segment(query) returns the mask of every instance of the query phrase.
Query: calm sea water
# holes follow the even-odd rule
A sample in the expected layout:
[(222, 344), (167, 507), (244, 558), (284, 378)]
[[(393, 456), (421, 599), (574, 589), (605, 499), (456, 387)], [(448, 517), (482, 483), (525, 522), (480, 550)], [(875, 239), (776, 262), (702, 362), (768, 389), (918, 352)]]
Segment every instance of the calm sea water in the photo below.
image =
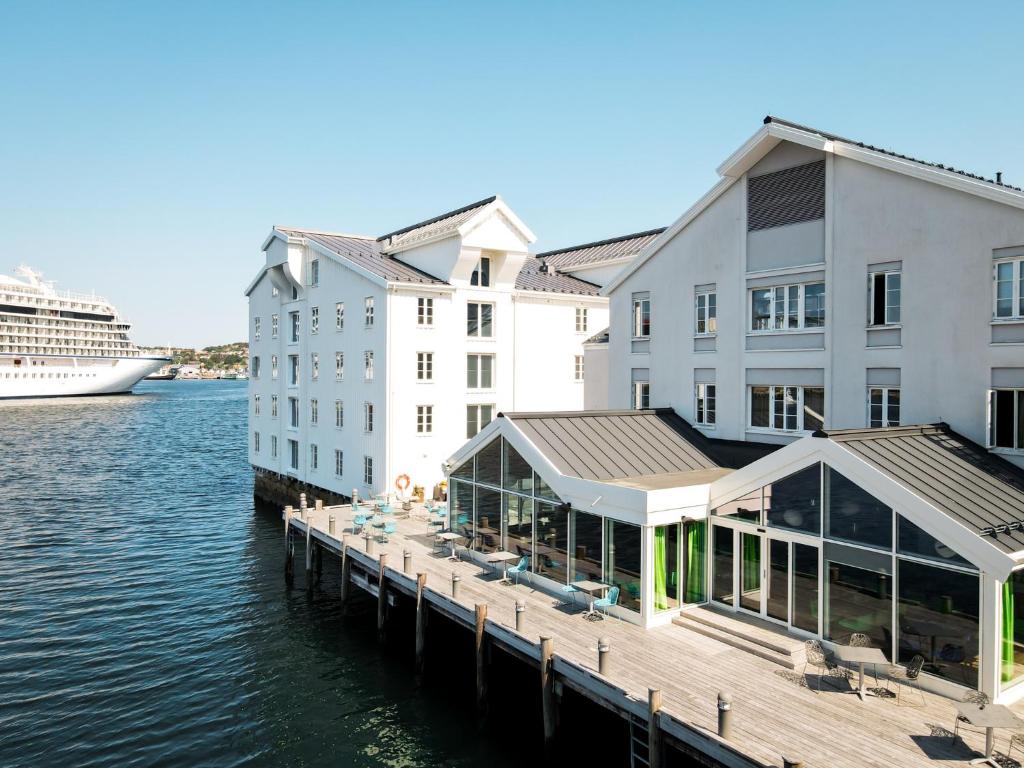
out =
[(265, 765), (406, 766), (521, 765), (524, 757), (475, 732), (471, 714), (436, 686), (417, 691), (410, 683), (408, 664), (375, 642), (373, 619), (342, 618), (333, 590), (287, 589), (284, 583), (282, 527), (275, 509), (254, 508), (251, 473), (246, 460), (246, 387), (244, 382), (147, 382), (131, 396), (0, 404), (0, 766)]

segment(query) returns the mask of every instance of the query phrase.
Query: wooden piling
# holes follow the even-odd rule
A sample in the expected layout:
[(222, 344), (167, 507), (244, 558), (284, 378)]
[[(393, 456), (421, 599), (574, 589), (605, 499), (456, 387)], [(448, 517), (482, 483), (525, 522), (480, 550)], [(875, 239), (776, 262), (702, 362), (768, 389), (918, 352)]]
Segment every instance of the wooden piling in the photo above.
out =
[(386, 608), (386, 595), (387, 591), (386, 587), (385, 570), (388, 558), (387, 553), (380, 553), (379, 558), (378, 585), (378, 599), (377, 622), (378, 639), (382, 642), (384, 639), (384, 635)]
[[(311, 590), (313, 585), (312, 576), (312, 560), (314, 543), (311, 535), (312, 527), (311, 521), (306, 519), (306, 536), (305, 559), (305, 577), (307, 590)], [(305, 511), (305, 505), (303, 501), (302, 511)]]
[(343, 541), (341, 551), (341, 575), (340, 600), (343, 610), (347, 605), (351, 596), (351, 558), (348, 554), (348, 547), (347, 542)]
[(660, 689), (649, 688), (648, 701), (648, 752), (649, 768), (661, 768), (663, 761), (663, 734), (660, 721), (660, 712), (662, 705), (662, 693)]
[(427, 606), (424, 600), (424, 593), (427, 576), (426, 572), (419, 572), (416, 578), (416, 611), (415, 634), (415, 672), (417, 684), (421, 684), (423, 680), (425, 658), (425, 639)]
[(314, 557), (315, 579), (316, 584), (320, 584), (322, 580), (323, 570), (324, 547), (314, 542)]
[(482, 718), (486, 716), (487, 702), (487, 686), (486, 641), (485, 626), (488, 610), (487, 603), (475, 604), (475, 645), (476, 667), (476, 695), (478, 716)]
[(294, 577), (294, 537), (290, 522), (291, 511), (289, 507), (286, 511), (285, 528), (286, 528), (285, 539), (285, 574), (286, 584), (292, 585)]
[(553, 656), (553, 638), (541, 636), (540, 641), (540, 674), (542, 706), (544, 752), (545, 759), (549, 760), (552, 756), (557, 727), (557, 707), (554, 689)]

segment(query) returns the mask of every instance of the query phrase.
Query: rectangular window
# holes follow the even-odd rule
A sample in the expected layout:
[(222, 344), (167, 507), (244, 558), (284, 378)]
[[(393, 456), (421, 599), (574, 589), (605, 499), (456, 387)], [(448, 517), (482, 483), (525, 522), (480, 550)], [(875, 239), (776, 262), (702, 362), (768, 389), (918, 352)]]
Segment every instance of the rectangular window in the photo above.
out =
[(344, 425), (344, 409), (342, 400), (335, 400), (335, 422), (336, 428), (342, 428)]
[(343, 452), (336, 448), (334, 452), (335, 456), (335, 475), (338, 477), (342, 477), (344, 468), (343, 461)]
[(634, 298), (632, 314), (633, 320), (633, 327), (632, 332), (633, 338), (649, 338), (651, 330), (651, 303), (649, 298)]
[(254, 356), (251, 361), (250, 366), (250, 370), (252, 378), (259, 378), (260, 374), (260, 360), (259, 356)]
[(493, 337), (493, 315), (494, 305), (490, 303), (467, 302), (467, 337), (488, 338)]
[(708, 426), (714, 426), (716, 422), (716, 384), (709, 384), (701, 383), (695, 385), (695, 423), (699, 425)]
[(335, 358), (336, 366), (336, 381), (342, 381), (344, 377), (344, 352), (336, 352)]
[(289, 365), (289, 382), (291, 386), (297, 386), (299, 383), (299, 360), (298, 355), (288, 355)]
[(289, 313), (290, 326), (291, 332), (291, 337), (290, 339), (292, 343), (296, 343), (299, 341), (300, 327), (300, 313), (296, 311)]
[(254, 340), (259, 342), (261, 334), (261, 321), (260, 317), (254, 317), (253, 321), (254, 327)]
[(419, 405), (417, 408), (417, 434), (428, 434), (432, 433), (432, 405)]
[(271, 293), (272, 297), (277, 297), (279, 294), (279, 290), (276, 286), (272, 285), (271, 286)]
[(278, 457), (278, 439), (276, 435), (271, 435), (271, 457), (275, 459)]
[(798, 285), (785, 285), (750, 290), (751, 331), (772, 331), (793, 330), (825, 327), (825, 295), (824, 282)]
[(313, 259), (310, 263), (309, 284), (312, 288), (318, 286), (319, 282), (319, 259)]
[(259, 416), (260, 414), (261, 396), (257, 394), (258, 395), (254, 395), (254, 415)]
[(997, 262), (994, 268), (995, 292), (995, 300), (994, 317), (999, 319), (1018, 318), (1024, 317), (1024, 261), (1019, 260)]
[(335, 306), (336, 308), (336, 331), (342, 331), (344, 328), (344, 302), (337, 302)]
[(373, 461), (372, 457), (364, 456), (364, 484), (371, 487), (373, 483)]
[(887, 388), (871, 387), (868, 393), (868, 426), (873, 428), (899, 426), (900, 422), (900, 388)]
[(707, 335), (717, 333), (717, 298), (715, 292), (697, 292), (695, 300), (695, 333), (699, 335)]
[(468, 354), (467, 359), (467, 387), (471, 389), (491, 389), (493, 385), (493, 377), (494, 355), (484, 354)]
[(1024, 449), (1024, 389), (998, 389), (989, 392), (989, 442), (991, 447), (1019, 450)]
[(636, 410), (644, 410), (650, 408), (650, 386), (649, 382), (633, 382), (632, 399), (632, 408)]
[(311, 380), (318, 380), (319, 372), (319, 353), (311, 353)]
[(289, 409), (289, 415), (290, 413), (289, 423), (290, 427), (295, 428), (299, 427), (299, 412), (298, 399), (293, 397), (288, 397)]
[(495, 407), (494, 405), (467, 405), (467, 426), (466, 435), (467, 439), (474, 437), (478, 432), (489, 424), (492, 420)]
[(364, 432), (371, 433), (373, 430), (374, 408), (372, 403), (366, 402), (364, 405)]
[(417, 324), (421, 326), (429, 326), (433, 325), (433, 298), (427, 298), (421, 297), (417, 299)]
[(297, 470), (299, 466), (299, 446), (298, 441), (290, 439), (288, 440), (289, 456), (289, 467), (293, 470)]
[(311, 334), (317, 334), (319, 329), (319, 306), (311, 307), (310, 330)]
[(368, 382), (372, 381), (374, 377), (374, 360), (373, 351), (364, 351), (364, 380)]
[(481, 257), (471, 276), (471, 286), (489, 287), (490, 283), (489, 275), (490, 275), (490, 257)]
[(374, 323), (374, 297), (366, 297), (364, 301), (364, 323), (367, 328), (372, 327)]
[(272, 338), (276, 339), (278, 336), (279, 319), (277, 314), (272, 314), (271, 319), (271, 326)]
[(310, 424), (314, 425), (318, 424), (318, 399), (310, 399)]
[(278, 359), (277, 355), (272, 355), (271, 361), (271, 365), (272, 379), (276, 380), (278, 377)]
[(278, 418), (278, 395), (271, 395), (271, 418)]
[(898, 324), (901, 320), (901, 272), (897, 271), (871, 273), (869, 279), (870, 283), (869, 292), (869, 325), (875, 326), (882, 325)]
[(429, 352), (419, 352), (417, 355), (417, 380), (422, 381), (433, 381), (433, 354)]
[(260, 450), (260, 432), (254, 432), (254, 453), (258, 454)]
[(824, 409), (824, 389), (819, 387), (777, 386), (750, 386), (750, 427), (788, 431), (810, 431), (822, 428)]
[(584, 355), (574, 355), (574, 380), (581, 383), (584, 379)]
[(315, 444), (310, 444), (310, 469), (314, 471), (318, 469), (318, 446)]
[(575, 330), (579, 333), (587, 331), (588, 324), (587, 317), (587, 308), (581, 307), (576, 307), (575, 312)]

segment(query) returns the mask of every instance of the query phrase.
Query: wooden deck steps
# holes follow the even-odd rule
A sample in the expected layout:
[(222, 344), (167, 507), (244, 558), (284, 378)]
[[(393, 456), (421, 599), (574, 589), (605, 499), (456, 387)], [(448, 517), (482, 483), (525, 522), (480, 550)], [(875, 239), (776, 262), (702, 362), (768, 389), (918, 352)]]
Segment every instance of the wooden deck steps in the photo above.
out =
[(709, 607), (702, 607), (681, 612), (672, 623), (777, 664), (792, 671), (804, 663), (804, 645), (802, 641), (790, 635), (783, 629), (763, 620), (738, 614), (728, 613)]

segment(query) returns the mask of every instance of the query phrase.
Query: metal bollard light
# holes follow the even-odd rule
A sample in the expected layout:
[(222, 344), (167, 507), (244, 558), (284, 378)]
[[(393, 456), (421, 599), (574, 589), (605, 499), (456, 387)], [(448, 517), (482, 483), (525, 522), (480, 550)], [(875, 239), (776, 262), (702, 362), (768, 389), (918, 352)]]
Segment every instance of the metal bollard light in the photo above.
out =
[(523, 616), (526, 609), (525, 601), (521, 599), (517, 599), (515, 602), (515, 627), (517, 632), (521, 632), (522, 628)]
[(407, 548), (403, 552), (403, 572), (407, 574), (411, 572), (411, 565), (412, 553)]
[(373, 536), (368, 532), (364, 535), (365, 543), (365, 551), (369, 554), (373, 554)]
[(598, 670), (600, 674), (606, 676), (608, 672), (610, 645), (610, 640), (606, 637), (601, 637), (598, 641)]
[(315, 508), (318, 512), (319, 511), (323, 510), (323, 500), (319, 498), (315, 500)]
[(334, 535), (336, 526), (336, 520), (335, 515), (329, 515), (329, 524), (328, 528), (329, 530), (329, 534)]
[(458, 595), (458, 587), (461, 577), (453, 572), (451, 579), (451, 590), (453, 599), (457, 599)]
[(718, 736), (727, 740), (731, 737), (731, 730), (732, 694), (725, 692), (719, 692), (717, 701), (718, 717)]
[(803, 768), (804, 764), (802, 760), (791, 758), (784, 755), (782, 756), (784, 768)]

